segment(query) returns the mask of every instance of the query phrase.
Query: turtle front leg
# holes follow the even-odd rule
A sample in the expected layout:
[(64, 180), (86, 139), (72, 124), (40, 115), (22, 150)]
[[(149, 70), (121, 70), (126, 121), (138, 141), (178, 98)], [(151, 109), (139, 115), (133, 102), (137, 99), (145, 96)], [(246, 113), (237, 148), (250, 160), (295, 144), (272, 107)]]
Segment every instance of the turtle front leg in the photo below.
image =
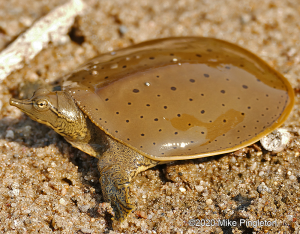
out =
[(135, 207), (130, 201), (129, 194), (129, 189), (130, 183), (133, 177), (141, 171), (143, 171), (149, 168), (160, 164), (160, 162), (149, 159), (145, 157), (128, 147), (110, 138), (108, 139), (109, 145), (107, 151), (103, 153), (103, 155), (99, 157), (98, 166), (100, 173), (100, 181), (103, 195), (106, 202), (110, 202), (115, 214), (115, 219), (121, 222), (125, 220), (127, 216)]
[(104, 196), (104, 200), (110, 203), (114, 211), (116, 220), (123, 221), (127, 216), (135, 207), (130, 201), (129, 196), (129, 192), (130, 178), (125, 171), (121, 169), (117, 166), (108, 166), (101, 171), (100, 181), (103, 195)]

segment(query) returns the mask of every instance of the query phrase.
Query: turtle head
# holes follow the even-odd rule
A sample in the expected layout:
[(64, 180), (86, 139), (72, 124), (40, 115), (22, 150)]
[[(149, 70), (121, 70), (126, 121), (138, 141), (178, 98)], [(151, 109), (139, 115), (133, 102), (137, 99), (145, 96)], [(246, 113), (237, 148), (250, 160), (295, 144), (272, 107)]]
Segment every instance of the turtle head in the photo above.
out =
[(75, 102), (70, 95), (63, 91), (58, 91), (52, 92), (48, 90), (43, 88), (44, 89), (38, 89), (30, 99), (23, 100), (19, 100), (12, 98), (10, 100), (10, 105), (16, 106), (18, 108), (28, 115), (30, 118), (38, 122), (46, 125), (54, 129), (58, 133), (66, 138), (73, 139), (78, 139), (85, 136), (86, 122), (84, 116), (82, 112), (77, 106)]

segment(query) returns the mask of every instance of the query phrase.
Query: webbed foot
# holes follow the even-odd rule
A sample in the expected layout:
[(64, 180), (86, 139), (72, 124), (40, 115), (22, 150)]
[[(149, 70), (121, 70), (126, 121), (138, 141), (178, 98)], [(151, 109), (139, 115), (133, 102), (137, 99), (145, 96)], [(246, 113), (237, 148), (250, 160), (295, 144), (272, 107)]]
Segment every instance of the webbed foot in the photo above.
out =
[(115, 214), (115, 219), (121, 222), (125, 220), (128, 215), (135, 207), (130, 201), (129, 194), (129, 189), (131, 180), (136, 174), (149, 168), (158, 165), (160, 162), (152, 160), (140, 154), (134, 150), (108, 137), (107, 139), (108, 143), (108, 148), (103, 154), (99, 156), (98, 167), (100, 174), (100, 181), (103, 195), (105, 201), (110, 202)]
[(103, 196), (106, 201), (110, 202), (115, 214), (115, 219), (121, 222), (125, 220), (128, 215), (135, 207), (134, 205), (130, 203), (129, 192), (129, 188), (130, 184), (128, 176), (125, 171), (120, 170), (119, 166), (111, 166), (104, 169), (101, 173), (100, 180)]

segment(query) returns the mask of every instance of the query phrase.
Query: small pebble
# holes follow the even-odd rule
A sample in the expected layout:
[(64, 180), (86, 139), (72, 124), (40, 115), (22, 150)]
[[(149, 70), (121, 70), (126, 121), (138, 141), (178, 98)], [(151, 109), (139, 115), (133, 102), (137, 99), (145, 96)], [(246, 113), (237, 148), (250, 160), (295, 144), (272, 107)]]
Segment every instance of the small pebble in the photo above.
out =
[(264, 182), (263, 182), (257, 187), (257, 191), (262, 194), (265, 194), (266, 192), (271, 193), (271, 189), (266, 186)]
[(149, 218), (149, 214), (147, 217), (147, 214), (143, 211), (136, 211), (135, 213), (138, 217), (146, 219)]
[(264, 171), (260, 171), (258, 175), (261, 176), (265, 175), (264, 174)]
[(195, 186), (195, 188), (198, 192), (202, 192), (204, 189), (204, 187), (200, 185), (196, 185), (198, 186)]
[(251, 165), (250, 169), (251, 171), (255, 170), (255, 169), (257, 166), (257, 162), (255, 162)]
[(275, 153), (280, 152), (285, 149), (285, 148), (289, 141), (291, 136), (289, 132), (285, 129), (281, 128), (274, 131), (268, 135), (264, 137), (260, 140), (260, 142), (264, 149), (271, 151)]
[(126, 26), (122, 25), (120, 27), (119, 25), (119, 30), (121, 34), (125, 34), (128, 30), (128, 28)]
[(213, 203), (212, 199), (207, 199), (206, 202), (207, 205), (211, 205)]
[(297, 179), (296, 176), (292, 175), (290, 175), (289, 178), (291, 180), (296, 180)]
[(186, 189), (182, 187), (181, 187), (178, 189), (182, 192), (186, 192)]
[(11, 130), (7, 130), (6, 133), (5, 138), (8, 139), (14, 139), (14, 132)]
[(62, 197), (59, 201), (60, 204), (62, 205), (66, 205), (66, 202)]

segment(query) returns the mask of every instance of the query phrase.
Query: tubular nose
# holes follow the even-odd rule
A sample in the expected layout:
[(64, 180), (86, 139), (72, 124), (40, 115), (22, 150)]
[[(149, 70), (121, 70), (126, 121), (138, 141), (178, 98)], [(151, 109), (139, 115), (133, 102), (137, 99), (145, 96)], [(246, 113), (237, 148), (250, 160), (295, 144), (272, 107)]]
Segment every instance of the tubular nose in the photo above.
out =
[(10, 101), (10, 105), (14, 106), (18, 108), (23, 109), (26, 107), (27, 107), (32, 104), (32, 101), (28, 99), (20, 100), (13, 98), (11, 98)]
[(19, 100), (12, 98), (11, 98), (9, 102), (10, 102), (10, 105), (18, 107), (19, 101)]

